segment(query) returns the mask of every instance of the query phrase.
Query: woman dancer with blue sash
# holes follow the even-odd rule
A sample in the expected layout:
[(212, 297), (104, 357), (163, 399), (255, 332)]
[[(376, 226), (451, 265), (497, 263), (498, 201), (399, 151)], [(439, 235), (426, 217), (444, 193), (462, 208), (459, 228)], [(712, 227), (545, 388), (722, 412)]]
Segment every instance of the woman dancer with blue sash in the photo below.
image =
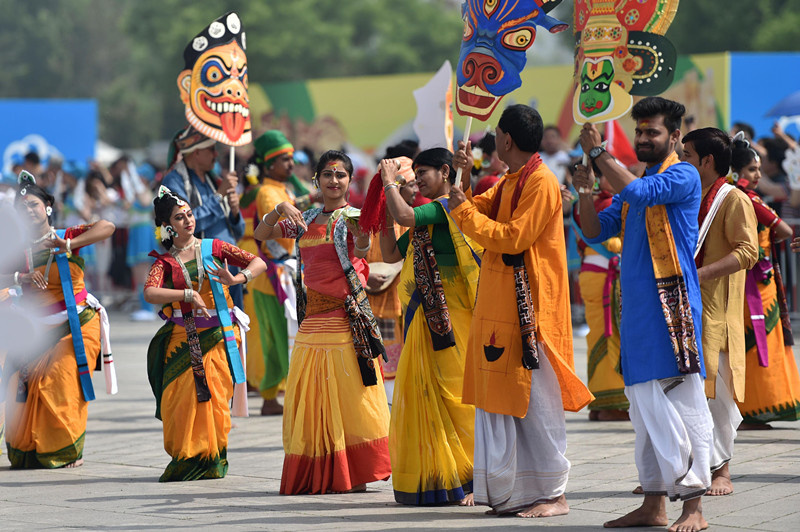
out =
[(14, 284), (9, 291), (18, 306), (42, 327), (41, 334), (47, 336), (52, 346), (38, 356), (24, 358), (15, 353), (9, 353), (4, 370), (6, 385), (6, 443), (12, 468), (46, 468), (77, 467), (83, 464), (83, 452), (89, 402), (95, 398), (90, 372), (97, 367), (102, 350), (107, 393), (116, 393), (116, 383), (108, 340), (108, 320), (105, 311), (84, 286), (84, 264), (78, 253), (79, 249), (110, 237), (116, 227), (106, 220), (57, 231), (49, 224), (54, 198), (35, 183), (33, 175), (23, 171), (20, 175), (20, 186), (15, 203), (24, 221), (29, 222), (32, 240), (26, 250), (24, 265), (13, 274)]
[[(231, 425), (230, 402), (234, 395), (234, 383), (241, 384), (237, 389), (243, 390), (245, 378), (241, 354), (241, 337), (250, 319), (232, 304), (227, 286), (248, 282), (266, 270), (266, 264), (259, 258), (219, 239), (199, 239), (194, 237), (195, 219), (187, 201), (162, 185), (154, 202), (157, 235), (168, 252), (163, 254), (151, 253), (156, 258), (145, 284), (145, 299), (150, 303), (163, 305), (160, 315), (166, 322), (151, 341), (148, 352), (148, 376), (156, 401), (156, 417), (163, 421), (164, 447), (172, 460), (160, 478), (161, 482), (223, 478), (227, 471), (227, 440)], [(234, 277), (227, 268), (229, 264), (243, 269)]]

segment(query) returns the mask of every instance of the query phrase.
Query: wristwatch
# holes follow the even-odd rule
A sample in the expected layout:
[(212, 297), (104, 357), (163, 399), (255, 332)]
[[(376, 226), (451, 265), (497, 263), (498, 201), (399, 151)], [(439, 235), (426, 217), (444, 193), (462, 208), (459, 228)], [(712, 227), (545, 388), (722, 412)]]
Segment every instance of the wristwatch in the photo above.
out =
[(588, 155), (591, 160), (595, 159), (607, 151), (606, 150), (603, 146), (595, 146), (590, 150)]

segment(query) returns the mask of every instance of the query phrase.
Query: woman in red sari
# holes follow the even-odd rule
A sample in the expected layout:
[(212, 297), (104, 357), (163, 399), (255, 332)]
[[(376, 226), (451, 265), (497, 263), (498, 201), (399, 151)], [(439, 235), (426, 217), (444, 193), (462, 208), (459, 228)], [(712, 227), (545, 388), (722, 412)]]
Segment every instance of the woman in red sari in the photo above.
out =
[(776, 244), (792, 236), (792, 229), (754, 192), (761, 175), (761, 163), (759, 157), (746, 141), (736, 138), (732, 145), (732, 159), (731, 166), (736, 183), (752, 200), (758, 223), (759, 260), (753, 268), (747, 272), (745, 287), (745, 339), (747, 351), (746, 356), (745, 401), (737, 404), (744, 419), (739, 429), (755, 429), (770, 428), (768, 423), (772, 421), (792, 421), (800, 419), (800, 377), (792, 348), (791, 333), (786, 307), (783, 282), (772, 253)]

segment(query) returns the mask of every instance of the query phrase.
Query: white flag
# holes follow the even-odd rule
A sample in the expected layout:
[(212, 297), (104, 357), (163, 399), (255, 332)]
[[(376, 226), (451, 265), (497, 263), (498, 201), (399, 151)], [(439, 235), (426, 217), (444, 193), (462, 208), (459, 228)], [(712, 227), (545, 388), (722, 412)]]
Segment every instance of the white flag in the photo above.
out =
[(452, 67), (448, 59), (442, 66), (426, 85), (413, 92), (417, 105), (417, 115), (413, 124), (413, 128), (419, 139), (419, 149), (423, 150), (436, 147), (444, 147), (453, 150), (452, 81)]

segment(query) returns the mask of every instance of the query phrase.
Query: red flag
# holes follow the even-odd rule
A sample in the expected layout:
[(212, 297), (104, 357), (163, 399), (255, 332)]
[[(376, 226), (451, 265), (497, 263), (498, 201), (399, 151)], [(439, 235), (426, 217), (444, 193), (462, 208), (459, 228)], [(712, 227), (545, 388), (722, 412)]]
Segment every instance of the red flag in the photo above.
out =
[(634, 165), (638, 163), (638, 159), (633, 148), (631, 143), (617, 120), (613, 120), (606, 123), (606, 129), (605, 129), (607, 144), (607, 151), (621, 162), (626, 167)]

